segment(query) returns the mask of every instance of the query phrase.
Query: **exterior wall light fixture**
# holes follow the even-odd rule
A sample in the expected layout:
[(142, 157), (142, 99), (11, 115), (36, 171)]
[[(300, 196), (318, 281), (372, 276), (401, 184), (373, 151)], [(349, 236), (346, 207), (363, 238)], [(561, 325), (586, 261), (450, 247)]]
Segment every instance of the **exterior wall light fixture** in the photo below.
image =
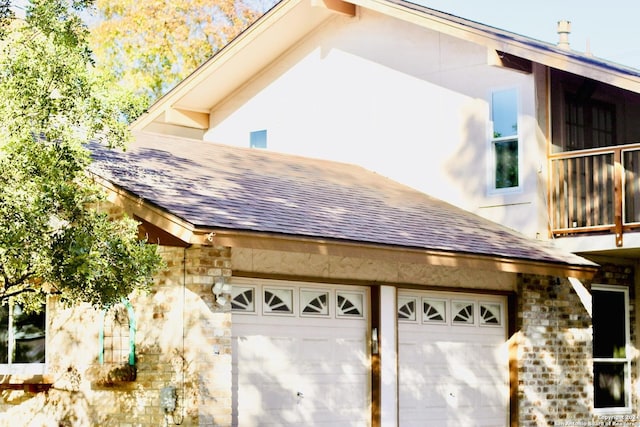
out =
[(220, 277), (216, 278), (215, 282), (211, 289), (212, 292), (216, 298), (216, 302), (219, 306), (224, 307), (230, 299), (230, 294), (232, 289), (232, 285), (225, 282), (224, 277)]

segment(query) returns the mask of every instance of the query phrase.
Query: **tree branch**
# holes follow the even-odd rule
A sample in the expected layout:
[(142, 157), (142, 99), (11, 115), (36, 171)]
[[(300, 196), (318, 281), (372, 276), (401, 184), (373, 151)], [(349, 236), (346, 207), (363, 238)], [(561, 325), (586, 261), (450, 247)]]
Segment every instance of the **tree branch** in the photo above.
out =
[(6, 293), (0, 296), (0, 300), (1, 300), (3, 304), (5, 302), (11, 298), (26, 292), (36, 292), (36, 290), (31, 288), (22, 288), (22, 289), (14, 291), (10, 293)]

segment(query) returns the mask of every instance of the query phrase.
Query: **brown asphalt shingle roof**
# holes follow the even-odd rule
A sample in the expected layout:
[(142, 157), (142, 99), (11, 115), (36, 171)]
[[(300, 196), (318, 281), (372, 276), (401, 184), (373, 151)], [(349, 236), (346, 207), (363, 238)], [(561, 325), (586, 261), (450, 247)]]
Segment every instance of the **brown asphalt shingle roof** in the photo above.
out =
[(93, 159), (92, 172), (140, 198), (198, 227), (276, 233), (291, 236), (308, 237), (461, 253), (485, 255), (581, 266), (596, 266), (591, 262), (572, 254), (559, 251), (540, 241), (529, 239), (509, 229), (355, 165), (275, 153), (270, 151), (234, 147), (205, 142), (141, 133), (125, 153), (92, 145)]

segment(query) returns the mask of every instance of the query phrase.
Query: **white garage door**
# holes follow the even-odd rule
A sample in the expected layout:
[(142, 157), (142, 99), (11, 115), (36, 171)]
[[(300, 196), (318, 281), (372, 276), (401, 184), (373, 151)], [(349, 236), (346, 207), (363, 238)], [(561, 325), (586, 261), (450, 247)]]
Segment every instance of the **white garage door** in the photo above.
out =
[(369, 294), (366, 288), (264, 281), (234, 282), (232, 294), (233, 390), (233, 424), (241, 427), (258, 426), (366, 426), (370, 424), (370, 361), (367, 338)]
[(509, 395), (508, 348), (506, 342), (506, 298), (487, 295), (404, 291), (398, 293), (399, 363), (399, 410), (401, 427), (418, 426), (467, 426), (507, 426)]

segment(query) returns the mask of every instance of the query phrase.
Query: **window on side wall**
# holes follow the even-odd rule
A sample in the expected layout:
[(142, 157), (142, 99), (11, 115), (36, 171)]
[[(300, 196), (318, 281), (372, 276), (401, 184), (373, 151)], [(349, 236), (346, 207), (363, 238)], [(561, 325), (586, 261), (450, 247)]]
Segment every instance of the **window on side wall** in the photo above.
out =
[(491, 149), (491, 190), (500, 191), (518, 188), (520, 184), (520, 164), (518, 132), (518, 101), (516, 88), (492, 92), (491, 100), (491, 116), (492, 124)]
[(575, 94), (567, 94), (565, 97), (565, 109), (563, 151), (570, 151), (613, 146), (617, 144), (616, 127), (615, 119), (616, 115), (615, 110), (615, 105), (590, 99), (586, 99)]
[(598, 412), (624, 412), (630, 409), (630, 382), (631, 362), (630, 353), (628, 292), (627, 288), (592, 286), (593, 353), (594, 387), (594, 406)]
[(46, 316), (44, 307), (37, 313), (25, 311), (19, 304), (7, 304), (0, 307), (0, 373), (7, 374), (43, 374), (46, 358)]
[(126, 365), (135, 366), (135, 316), (132, 305), (127, 299), (121, 303), (115, 305), (108, 310), (103, 310), (102, 315), (102, 325), (99, 334), (100, 348), (99, 361), (101, 365), (106, 365), (119, 366)]

